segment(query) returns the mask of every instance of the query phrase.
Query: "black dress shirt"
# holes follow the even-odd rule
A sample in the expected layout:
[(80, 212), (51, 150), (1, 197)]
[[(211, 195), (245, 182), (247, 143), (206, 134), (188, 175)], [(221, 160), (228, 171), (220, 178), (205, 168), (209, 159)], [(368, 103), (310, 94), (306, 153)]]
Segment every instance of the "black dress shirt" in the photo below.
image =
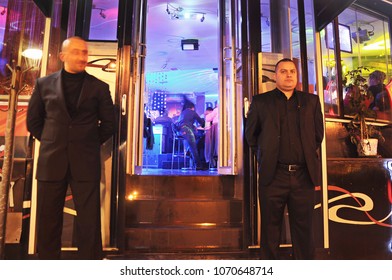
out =
[(301, 140), (300, 131), (300, 126), (299, 111), (301, 108), (297, 97), (297, 93), (294, 91), (293, 95), (289, 99), (279, 90), (276, 98), (280, 124), (280, 144), (279, 151), (278, 162), (284, 164), (294, 164), (305, 165), (305, 160), (304, 153)]

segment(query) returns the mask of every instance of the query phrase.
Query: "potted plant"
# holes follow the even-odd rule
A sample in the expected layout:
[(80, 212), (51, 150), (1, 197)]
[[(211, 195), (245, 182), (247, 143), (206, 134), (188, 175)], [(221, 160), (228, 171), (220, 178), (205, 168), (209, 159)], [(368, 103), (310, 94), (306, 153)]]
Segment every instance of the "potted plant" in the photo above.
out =
[(359, 156), (377, 156), (377, 146), (379, 141), (381, 142), (385, 141), (380, 130), (375, 126), (368, 123), (367, 119), (372, 118), (376, 119), (376, 112), (368, 107), (374, 98), (368, 90), (367, 80), (363, 76), (363, 71), (369, 71), (366, 67), (361, 66), (346, 73), (343, 81), (345, 85), (347, 93), (344, 99), (344, 105), (345, 113), (353, 117), (347, 127), (351, 142), (357, 146), (357, 151)]

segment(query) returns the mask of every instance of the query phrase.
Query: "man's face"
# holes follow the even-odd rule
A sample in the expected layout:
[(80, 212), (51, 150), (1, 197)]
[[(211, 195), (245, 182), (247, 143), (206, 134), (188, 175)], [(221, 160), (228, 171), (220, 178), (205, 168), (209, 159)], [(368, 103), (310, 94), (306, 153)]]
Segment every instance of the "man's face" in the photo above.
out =
[(86, 42), (82, 40), (73, 38), (69, 40), (69, 42), (64, 46), (62, 51), (60, 54), (60, 58), (64, 63), (64, 68), (67, 72), (72, 73), (79, 73), (84, 71), (86, 67), (88, 59), (88, 51)]
[(297, 71), (296, 67), (294, 63), (289, 61), (285, 61), (278, 64), (275, 75), (276, 85), (277, 88), (283, 92), (288, 91), (293, 91), (297, 84)]

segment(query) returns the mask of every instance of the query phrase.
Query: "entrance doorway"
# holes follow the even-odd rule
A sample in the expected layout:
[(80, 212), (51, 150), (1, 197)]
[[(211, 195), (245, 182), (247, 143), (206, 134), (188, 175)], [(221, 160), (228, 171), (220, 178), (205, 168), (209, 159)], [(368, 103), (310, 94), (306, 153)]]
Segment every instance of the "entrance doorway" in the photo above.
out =
[[(121, 53), (124, 71), (121, 75), (128, 76), (126, 69), (132, 70), (129, 87), (126, 81), (118, 85), (125, 91), (129, 88), (129, 94), (121, 95), (121, 104), (122, 116), (126, 117), (127, 133), (125, 141), (119, 147), (126, 148), (126, 173), (147, 175), (163, 171), (163, 162), (166, 157), (166, 168), (170, 164), (170, 172), (174, 172), (174, 156), (178, 161), (176, 167), (194, 167), (191, 155), (179, 143), (179, 147), (172, 137), (163, 134), (172, 131), (156, 126), (154, 135), (155, 119), (168, 115), (173, 120), (181, 113), (184, 103), (189, 101), (195, 105), (195, 112), (199, 115), (204, 115), (207, 105), (218, 106), (219, 116), (217, 164), (218, 174), (235, 175), (242, 169), (242, 157), (241, 126), (243, 118), (242, 113), (242, 98), (239, 94), (242, 90), (241, 76), (242, 68), (241, 60), (240, 19), (239, 0), (234, 3), (229, 0), (206, 0), (191, 4), (187, 1), (167, 2), (160, 0), (145, 0), (135, 3), (132, 29), (131, 48), (124, 47)], [(181, 154), (185, 156), (185, 163), (180, 166)], [(126, 66), (129, 57), (130, 65)], [(185, 173), (194, 171), (192, 168)], [(153, 133), (146, 133), (146, 129)]]
[[(219, 87), (218, 68), (219, 64), (218, 31), (219, 21), (217, 13), (218, 7), (218, 0), (195, 1), (191, 3), (184, 1), (169, 2), (162, 0), (147, 0), (146, 38), (146, 50), (143, 100), (145, 117), (143, 139), (142, 175), (162, 175), (169, 174), (188, 175), (192, 174), (209, 175), (217, 174), (217, 151), (214, 144), (217, 140), (217, 134), (211, 132), (213, 126), (217, 126), (217, 117), (213, 121), (206, 118), (206, 111), (212, 110), (218, 106), (219, 100)], [(189, 102), (194, 104), (195, 111), (204, 121), (208, 120), (206, 125), (194, 122), (196, 145), (200, 159), (206, 170), (200, 171), (196, 170), (196, 163), (188, 142), (176, 130), (176, 124), (184, 117), (180, 115)]]

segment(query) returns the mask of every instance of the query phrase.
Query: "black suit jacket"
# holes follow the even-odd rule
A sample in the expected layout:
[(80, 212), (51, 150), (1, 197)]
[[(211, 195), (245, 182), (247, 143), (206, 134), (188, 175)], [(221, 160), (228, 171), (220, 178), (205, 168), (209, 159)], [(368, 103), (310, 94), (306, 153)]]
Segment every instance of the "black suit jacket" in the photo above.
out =
[(77, 105), (77, 111), (72, 120), (68, 113), (65, 102), (62, 84), (61, 70), (48, 76), (37, 79), (34, 90), (29, 103), (27, 115), (27, 128), (31, 135), (40, 141), (40, 149), (37, 167), (36, 179), (46, 181), (57, 181), (64, 178), (69, 166), (73, 178), (80, 181), (100, 180), (100, 145), (110, 138), (114, 131), (115, 124), (114, 109), (108, 85), (93, 76), (86, 73), (81, 92)]
[[(274, 177), (278, 161), (279, 152), (280, 130), (280, 125), (276, 101), (278, 92), (278, 88), (266, 93), (254, 96), (247, 116), (245, 133), (248, 143), (252, 150), (257, 151), (257, 155), (259, 166), (259, 175), (260, 185), (268, 185)], [(324, 128), (320, 102), (318, 96), (311, 94), (297, 91), (299, 108), (300, 128), (300, 134), (307, 167), (314, 185), (320, 185), (320, 170), (319, 150), (324, 134)]]

